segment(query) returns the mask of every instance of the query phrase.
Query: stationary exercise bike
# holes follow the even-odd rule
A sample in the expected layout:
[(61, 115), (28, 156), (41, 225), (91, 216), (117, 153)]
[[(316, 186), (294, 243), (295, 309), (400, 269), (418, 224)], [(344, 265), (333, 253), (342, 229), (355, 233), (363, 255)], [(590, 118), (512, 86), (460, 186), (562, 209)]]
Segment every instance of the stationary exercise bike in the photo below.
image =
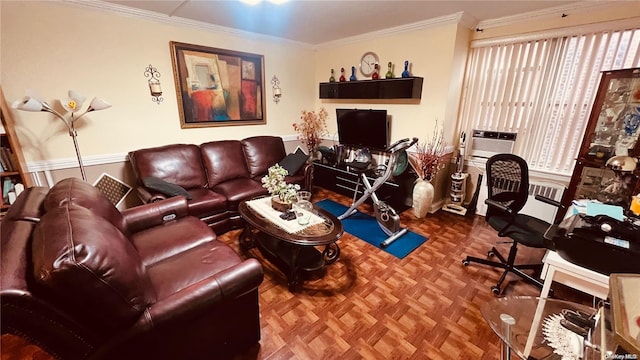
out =
[[(391, 145), (387, 151), (389, 158), (386, 164), (381, 166), (385, 171), (376, 178), (372, 185), (366, 175), (370, 166), (370, 161), (364, 164), (360, 163), (345, 163), (360, 174), (354, 193), (354, 200), (351, 205), (338, 219), (342, 220), (356, 213), (358, 207), (370, 197), (373, 202), (374, 210), (376, 219), (380, 227), (389, 237), (380, 243), (380, 247), (384, 248), (388, 246), (407, 232), (407, 229), (400, 226), (400, 217), (393, 208), (378, 198), (375, 192), (381, 186), (392, 177), (396, 163), (402, 152), (416, 143), (419, 138), (413, 138), (400, 140)], [(356, 200), (360, 180), (364, 187), (364, 191), (361, 197)]]

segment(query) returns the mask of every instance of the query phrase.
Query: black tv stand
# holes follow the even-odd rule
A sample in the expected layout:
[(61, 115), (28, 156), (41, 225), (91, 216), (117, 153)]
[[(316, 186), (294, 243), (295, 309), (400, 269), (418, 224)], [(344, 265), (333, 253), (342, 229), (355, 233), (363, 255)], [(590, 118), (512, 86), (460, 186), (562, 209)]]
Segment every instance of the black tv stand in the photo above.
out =
[[(324, 164), (318, 161), (314, 161), (314, 170), (313, 185), (322, 187), (340, 194), (353, 198), (358, 178), (358, 172), (343, 164), (337, 165), (330, 165)], [(411, 207), (412, 203), (412, 196), (413, 184), (416, 178), (414, 174), (407, 169), (404, 173), (389, 180), (382, 185), (376, 192), (377, 196), (395, 209), (399, 213)], [(361, 183), (358, 189), (357, 197), (361, 196), (363, 192), (363, 187)], [(372, 184), (375, 180), (376, 176), (373, 174), (367, 176)], [(371, 198), (366, 201), (371, 202)]]

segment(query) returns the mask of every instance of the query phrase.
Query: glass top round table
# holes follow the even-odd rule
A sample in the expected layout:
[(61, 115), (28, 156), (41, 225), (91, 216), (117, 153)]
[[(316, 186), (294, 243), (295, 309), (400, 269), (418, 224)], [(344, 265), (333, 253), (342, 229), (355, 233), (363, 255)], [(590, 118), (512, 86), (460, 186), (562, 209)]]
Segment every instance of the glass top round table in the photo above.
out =
[[(515, 296), (492, 299), (481, 306), (481, 314), (494, 332), (499, 336), (503, 343), (503, 358), (509, 358), (508, 348), (521, 359), (536, 359), (561, 358), (561, 354), (576, 354), (581, 355), (583, 349), (580, 337), (562, 327), (559, 323), (563, 309), (581, 311), (590, 315), (596, 314), (597, 310), (588, 306), (562, 300), (533, 297), (519, 297)], [(564, 358), (572, 358), (568, 356)]]

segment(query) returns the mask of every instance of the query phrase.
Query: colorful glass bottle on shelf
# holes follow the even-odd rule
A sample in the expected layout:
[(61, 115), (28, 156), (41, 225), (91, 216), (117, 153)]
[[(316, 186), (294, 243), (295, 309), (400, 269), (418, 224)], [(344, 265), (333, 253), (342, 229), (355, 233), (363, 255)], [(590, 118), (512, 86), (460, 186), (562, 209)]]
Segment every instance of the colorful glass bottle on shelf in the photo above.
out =
[(388, 62), (388, 70), (385, 76), (386, 79), (391, 79), (393, 78), (392, 67), (392, 62)]
[(340, 82), (345, 82), (346, 80), (345, 74), (345, 70), (342, 66), (341, 71), (341, 75), (339, 79)]
[(330, 82), (335, 82), (334, 69), (331, 69), (331, 75), (329, 81)]
[(404, 70), (401, 75), (402, 78), (406, 78), (410, 77), (410, 74), (408, 70), (409, 62), (408, 60), (405, 60), (404, 65)]
[(355, 66), (352, 66), (351, 71), (351, 75), (349, 80), (352, 81), (356, 81), (357, 79), (355, 74), (355, 70), (356, 70)]
[(374, 72), (372, 74), (372, 80), (376, 80), (379, 79), (379, 65), (376, 63), (374, 66)]

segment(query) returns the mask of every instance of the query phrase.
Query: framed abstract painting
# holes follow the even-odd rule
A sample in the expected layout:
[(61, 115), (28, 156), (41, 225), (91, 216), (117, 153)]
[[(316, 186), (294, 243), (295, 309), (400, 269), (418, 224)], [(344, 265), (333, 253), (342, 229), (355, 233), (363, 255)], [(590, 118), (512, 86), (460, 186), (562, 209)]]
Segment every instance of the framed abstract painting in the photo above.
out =
[(174, 77), (176, 87), (181, 124), (181, 128), (188, 128), (239, 125), (254, 125), (266, 123), (264, 98), (264, 57), (260, 55), (176, 42), (170, 42)]

